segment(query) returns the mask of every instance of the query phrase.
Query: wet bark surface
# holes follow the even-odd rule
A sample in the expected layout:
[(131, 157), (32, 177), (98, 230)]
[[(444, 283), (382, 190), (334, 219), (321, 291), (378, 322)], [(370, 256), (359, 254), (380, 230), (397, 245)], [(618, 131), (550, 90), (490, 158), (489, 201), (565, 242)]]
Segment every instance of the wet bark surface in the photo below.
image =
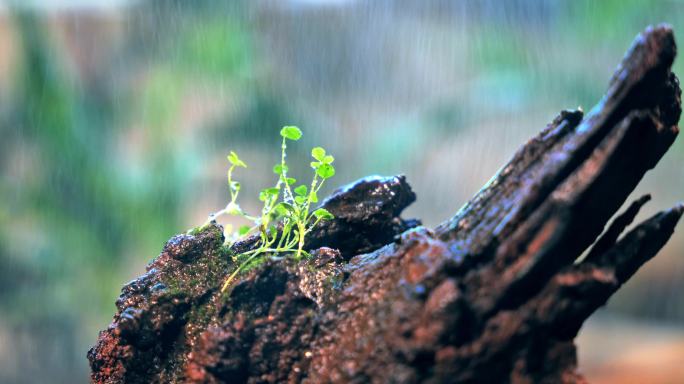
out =
[(681, 205), (657, 214), (623, 234), (649, 196), (638, 199), (606, 226), (648, 169), (652, 169), (674, 141), (681, 109), (678, 79), (669, 71), (677, 51), (670, 27), (657, 26), (640, 33), (619, 66), (603, 99), (585, 117), (582, 111), (564, 111), (536, 137), (527, 142), (475, 197), (450, 219), (433, 230), (421, 226), (418, 220), (404, 220), (399, 215), (416, 197), (404, 177), (369, 177), (342, 188), (322, 203), (337, 218), (316, 228), (306, 242), (313, 256), (300, 262), (273, 259), (239, 277), (224, 295), (219, 289), (233, 267), (230, 256), (253, 248), (258, 240), (252, 237), (226, 248), (220, 226), (212, 225), (198, 234), (172, 237), (160, 255), (149, 264), (146, 274), (124, 286), (113, 321), (88, 354), (94, 383), (194, 382), (198, 383), (283, 382), (333, 383), (583, 382), (577, 371), (574, 339), (584, 321), (667, 242), (684, 210)]

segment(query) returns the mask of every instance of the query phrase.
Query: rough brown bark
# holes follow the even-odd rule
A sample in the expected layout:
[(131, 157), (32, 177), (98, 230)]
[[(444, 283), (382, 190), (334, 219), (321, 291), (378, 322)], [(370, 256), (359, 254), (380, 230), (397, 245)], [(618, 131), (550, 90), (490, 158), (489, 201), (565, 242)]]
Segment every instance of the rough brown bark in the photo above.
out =
[[(403, 177), (365, 179), (340, 190), (323, 203), (337, 218), (316, 229), (307, 244), (314, 256), (299, 263), (289, 260), (271, 260), (237, 280), (226, 295), (219, 294), (220, 283), (232, 268), (228, 256), (253, 248), (256, 239), (247, 239), (226, 250), (222, 245), (221, 229), (213, 225), (199, 234), (177, 236), (168, 242), (161, 255), (151, 263), (146, 274), (124, 287), (114, 319), (89, 353), (93, 381), (100, 383), (194, 382), (201, 383), (264, 382), (406, 383), (423, 382), (579, 382), (573, 340), (585, 320), (667, 242), (684, 210), (681, 205), (657, 214), (619, 238), (649, 197), (638, 199), (603, 232), (605, 226), (646, 172), (654, 166), (676, 138), (680, 107), (678, 79), (669, 71), (676, 53), (671, 28), (659, 25), (640, 34), (618, 68), (602, 101), (584, 118), (582, 111), (565, 111), (520, 150), (484, 188), (450, 220), (430, 231), (414, 220), (404, 221), (398, 215), (416, 198)], [(594, 243), (586, 258), (577, 258)]]

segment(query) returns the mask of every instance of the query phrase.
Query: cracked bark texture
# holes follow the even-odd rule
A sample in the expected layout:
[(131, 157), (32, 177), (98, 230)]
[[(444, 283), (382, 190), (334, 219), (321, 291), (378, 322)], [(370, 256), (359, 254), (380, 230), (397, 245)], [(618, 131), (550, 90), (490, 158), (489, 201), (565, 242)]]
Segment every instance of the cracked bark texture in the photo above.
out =
[(337, 218), (316, 228), (306, 243), (313, 256), (299, 263), (290, 260), (270, 261), (238, 278), (225, 296), (219, 293), (221, 284), (232, 268), (229, 255), (250, 250), (257, 240), (250, 237), (226, 249), (220, 227), (214, 225), (195, 235), (180, 235), (170, 240), (143, 276), (124, 286), (113, 321), (88, 353), (94, 383), (192, 382), (196, 383), (285, 382), (336, 383), (584, 382), (577, 372), (574, 339), (584, 321), (667, 242), (684, 210), (682, 204), (659, 213), (622, 235), (650, 196), (639, 198), (604, 228), (646, 172), (654, 167), (675, 139), (681, 110), (679, 82), (670, 69), (677, 50), (671, 28), (657, 25), (641, 32), (623, 59), (600, 102), (584, 117), (582, 111), (564, 111), (537, 136), (526, 143), (488, 184), (452, 218), (430, 231), (415, 220), (401, 220), (400, 214), (416, 197), (403, 177), (369, 177), (342, 188), (322, 203)]

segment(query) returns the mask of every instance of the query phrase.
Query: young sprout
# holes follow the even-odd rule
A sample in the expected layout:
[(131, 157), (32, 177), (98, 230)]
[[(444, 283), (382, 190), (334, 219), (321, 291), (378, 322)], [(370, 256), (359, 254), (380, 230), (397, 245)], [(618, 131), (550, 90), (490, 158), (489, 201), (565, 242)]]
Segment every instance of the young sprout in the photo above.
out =
[(235, 152), (231, 151), (228, 157), (230, 165), (227, 175), (231, 199), (225, 208), (211, 215), (209, 222), (222, 215), (241, 217), (252, 223), (240, 227), (237, 233), (231, 233), (226, 236), (228, 243), (250, 234), (259, 233), (259, 242), (256, 248), (235, 257), (237, 266), (223, 284), (222, 293), (226, 290), (234, 279), (240, 272), (265, 260), (268, 255), (289, 255), (297, 260), (310, 255), (304, 249), (306, 235), (321, 221), (335, 218), (330, 212), (322, 208), (311, 211), (311, 205), (318, 202), (318, 193), (327, 179), (334, 177), (333, 156), (327, 155), (325, 150), (320, 147), (313, 148), (311, 154), (314, 160), (310, 163), (313, 170), (313, 178), (309, 185), (302, 184), (295, 186), (297, 180), (288, 176), (289, 168), (286, 161), (286, 152), (288, 141), (298, 141), (302, 136), (301, 130), (295, 126), (284, 126), (280, 132), (282, 138), (280, 162), (273, 167), (273, 172), (278, 176), (275, 185), (259, 192), (259, 200), (264, 203), (259, 216), (252, 216), (243, 211), (237, 203), (237, 199), (241, 186), (239, 182), (233, 180), (233, 171), (238, 167), (246, 168), (246, 164), (241, 160)]
[[(246, 214), (237, 203), (237, 199), (242, 185), (238, 182), (233, 180), (233, 173), (236, 167), (248, 168), (247, 166), (238, 156), (234, 151), (230, 151), (227, 159), (231, 165), (227, 173), (227, 177), (230, 194), (230, 200), (226, 207), (221, 210), (210, 215), (208, 220), (205, 226), (218, 217), (225, 214), (235, 216), (242, 216), (253, 222), (254, 218)], [(241, 226), (237, 233), (241, 236), (249, 232), (249, 226)], [(226, 238), (235, 240), (235, 233), (230, 232)], [(228, 228), (232, 229), (232, 225)]]

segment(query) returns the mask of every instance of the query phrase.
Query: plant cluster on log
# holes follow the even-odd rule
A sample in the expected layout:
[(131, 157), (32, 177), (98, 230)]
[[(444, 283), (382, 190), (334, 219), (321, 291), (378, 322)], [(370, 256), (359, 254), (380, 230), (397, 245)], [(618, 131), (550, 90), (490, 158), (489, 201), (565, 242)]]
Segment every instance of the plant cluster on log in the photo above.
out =
[(299, 262), (289, 259), (269, 261), (238, 278), (223, 296), (219, 286), (232, 268), (229, 254), (247, 251), (256, 244), (255, 237), (224, 248), (221, 228), (214, 224), (197, 234), (172, 237), (144, 275), (124, 286), (113, 321), (88, 354), (94, 383), (192, 382), (197, 383), (283, 382), (334, 383), (580, 382), (573, 340), (584, 321), (666, 243), (684, 210), (682, 204), (659, 213), (622, 235), (648, 197), (639, 198), (604, 229), (648, 169), (653, 168), (675, 139), (680, 112), (680, 91), (677, 78), (670, 70), (676, 51), (672, 30), (667, 26), (650, 27), (638, 36), (618, 68), (603, 99), (586, 117), (581, 110), (564, 111), (538, 135), (525, 144), (489, 183), (451, 219), (432, 230), (400, 217), (402, 210), (416, 199), (404, 177), (369, 177), (339, 190), (321, 204), (336, 216), (312, 231), (306, 247), (314, 256)]

